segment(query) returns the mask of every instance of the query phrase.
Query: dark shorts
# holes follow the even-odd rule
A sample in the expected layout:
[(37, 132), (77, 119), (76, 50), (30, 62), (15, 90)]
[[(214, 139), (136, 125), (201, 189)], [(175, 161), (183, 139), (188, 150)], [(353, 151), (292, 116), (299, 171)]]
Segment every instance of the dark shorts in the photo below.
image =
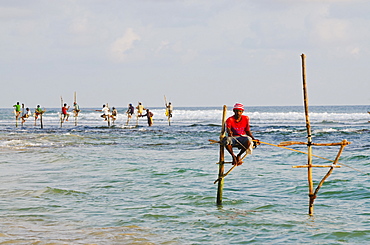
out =
[(247, 136), (238, 136), (236, 137), (224, 137), (221, 142), (222, 145), (233, 145), (231, 146), (236, 147), (240, 149), (245, 147), (241, 145), (246, 145), (249, 141), (249, 137)]

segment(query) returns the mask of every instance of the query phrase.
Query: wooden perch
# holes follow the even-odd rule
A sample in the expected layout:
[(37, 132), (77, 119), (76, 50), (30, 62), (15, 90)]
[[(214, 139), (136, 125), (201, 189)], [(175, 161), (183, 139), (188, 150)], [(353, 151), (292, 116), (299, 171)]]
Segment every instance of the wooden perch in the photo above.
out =
[[(238, 166), (239, 165), (233, 165), (233, 167), (232, 167), (227, 171), (229, 172), (227, 172), (221, 176), (220, 175), (218, 179), (214, 181), (214, 185), (215, 184), (222, 179), (228, 175), (234, 168)], [(241, 159), (241, 161), (245, 159), (244, 158), (248, 155), (246, 151), (245, 153)], [(233, 162), (229, 162), (227, 163), (231, 163)]]
[[(320, 146), (330, 146), (343, 145), (347, 145), (352, 143), (345, 140), (341, 141), (343, 142), (333, 143), (315, 143), (311, 142), (311, 145)], [(290, 141), (286, 141), (278, 144), (278, 146), (286, 146), (299, 144), (301, 145), (305, 145), (309, 144), (306, 142)]]
[(215, 144), (220, 143), (220, 141), (216, 141), (216, 140), (209, 139), (208, 142), (209, 140), (210, 144)]
[(338, 165), (310, 165), (312, 166), (306, 165), (302, 165), (300, 166), (292, 166), (292, 168), (300, 168), (315, 167), (324, 167), (322, 168), (327, 167), (332, 167), (339, 168), (342, 166)]

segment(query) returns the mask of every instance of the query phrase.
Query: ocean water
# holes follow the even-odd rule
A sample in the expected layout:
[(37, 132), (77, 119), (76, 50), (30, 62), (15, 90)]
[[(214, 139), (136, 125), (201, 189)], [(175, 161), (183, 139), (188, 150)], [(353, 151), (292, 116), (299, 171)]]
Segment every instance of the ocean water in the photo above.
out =
[[(43, 118), (44, 129), (34, 125), (31, 118), (22, 126), (15, 127), (15, 121), (12, 109), (0, 109), (0, 244), (367, 244), (370, 240), (370, 115), (368, 106), (310, 106), (310, 116), (314, 143), (340, 142), (345, 139), (353, 143), (345, 147), (339, 162), (343, 164), (341, 168), (336, 168), (321, 188), (315, 201), (314, 216), (308, 216), (308, 193), (307, 170), (291, 167), (308, 163), (306, 155), (265, 144), (261, 145), (225, 178), (222, 207), (216, 205), (217, 186), (212, 183), (217, 179), (219, 147), (208, 143), (208, 139), (219, 139), (222, 111), (221, 107), (175, 108), (170, 127), (166, 119), (163, 108), (153, 108), (154, 126), (148, 127), (145, 119), (141, 118), (136, 127), (136, 119), (131, 120), (129, 127), (125, 126), (127, 118), (124, 112), (127, 108), (118, 108), (120, 114), (112, 128), (92, 109), (83, 109), (76, 127), (73, 117), (60, 128), (58, 109), (48, 109)], [(245, 112), (250, 118), (254, 136), (264, 142), (275, 144), (285, 141), (307, 141), (303, 106), (274, 107), (247, 107)], [(313, 154), (334, 160), (340, 147), (314, 146)], [(329, 169), (316, 167), (313, 172), (315, 187)], [(314, 158), (313, 164), (331, 164), (325, 160)], [(290, 147), (302, 151), (307, 151), (307, 147), (302, 144)], [(229, 108), (228, 116), (233, 115)], [(226, 154), (226, 160), (232, 159)]]

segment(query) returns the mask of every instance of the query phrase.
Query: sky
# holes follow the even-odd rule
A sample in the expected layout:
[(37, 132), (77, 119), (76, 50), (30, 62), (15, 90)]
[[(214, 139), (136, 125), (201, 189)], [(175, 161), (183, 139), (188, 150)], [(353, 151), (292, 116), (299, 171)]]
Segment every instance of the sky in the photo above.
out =
[(238, 101), (246, 106), (290, 106), (303, 105), (301, 54), (305, 54), (309, 105), (370, 105), (370, 1), (364, 0), (180, 0), (0, 0), (0, 81), (1, 85), (0, 108), (12, 107), (17, 101), (33, 108), (38, 104), (46, 108), (60, 107), (61, 95), (65, 103), (72, 104), (74, 91), (81, 107), (99, 108), (105, 103), (118, 107), (127, 107), (128, 102), (136, 105), (140, 100), (147, 108), (164, 106), (164, 96), (175, 106), (213, 106), (232, 105)]

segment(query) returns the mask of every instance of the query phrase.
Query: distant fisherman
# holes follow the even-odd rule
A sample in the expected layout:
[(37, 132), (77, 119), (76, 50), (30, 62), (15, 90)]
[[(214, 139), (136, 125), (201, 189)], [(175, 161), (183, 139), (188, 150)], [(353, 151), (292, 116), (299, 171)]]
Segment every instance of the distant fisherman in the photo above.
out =
[(37, 117), (42, 114), (44, 112), (40, 106), (41, 105), (37, 105), (37, 108), (35, 110), (35, 120), (39, 118)]
[(112, 107), (112, 112), (111, 117), (114, 123), (115, 119), (116, 120), (118, 112), (116, 108), (114, 107)]
[(172, 117), (173, 106), (172, 105), (170, 101), (167, 106), (166, 104), (166, 116), (171, 117)]
[(31, 115), (32, 114), (29, 108), (26, 108), (26, 112), (23, 114), (21, 118), (23, 123), (25, 122), (25, 119), (29, 118)]
[(74, 117), (77, 117), (80, 111), (79, 105), (75, 102), (74, 103), (73, 107), (74, 105), (73, 113), (74, 111)]
[[(253, 143), (254, 138), (251, 131), (250, 132), (249, 118), (248, 116), (242, 115), (244, 111), (244, 107), (241, 103), (236, 103), (233, 109), (234, 115), (230, 117), (226, 120), (226, 131), (229, 137), (225, 137), (222, 141), (222, 143), (233, 158), (232, 165), (242, 165), (241, 156), (248, 148), (249, 150), (252, 143), (256, 147), (258, 143), (258, 139)], [(236, 157), (233, 151), (233, 147), (237, 147), (240, 151)]]
[(144, 110), (144, 108), (141, 102), (139, 102), (137, 107), (136, 108), (138, 112), (138, 116), (142, 116), (142, 114)]
[(70, 107), (68, 105), (68, 108), (66, 103), (64, 103), (64, 106), (62, 108), (62, 113), (63, 117), (62, 122), (67, 121), (68, 121), (69, 116), (70, 114), (69, 115), (68, 111)]
[(141, 115), (141, 117), (142, 117), (146, 116), (148, 121), (148, 126), (152, 126), (153, 122), (152, 116), (153, 118), (153, 113), (148, 110), (150, 109), (146, 109), (146, 113), (145, 115)]
[(35, 127), (36, 125), (36, 121), (41, 114), (42, 117), (42, 115), (46, 110), (44, 109), (43, 111), (42, 109), (39, 104), (38, 106), (37, 104), (37, 109), (36, 107), (34, 115), (35, 119)]
[(103, 104), (103, 108), (101, 110), (97, 110), (95, 111), (100, 111), (104, 113), (100, 116), (106, 120), (103, 121), (107, 121), (107, 120), (109, 116), (109, 111), (110, 111), (108, 107), (107, 108), (105, 104)]
[(18, 119), (21, 114), (21, 106), (18, 101), (15, 106), (14, 104), (13, 107), (15, 107), (14, 114), (15, 112), (16, 120), (18, 120)]
[(131, 118), (134, 113), (135, 109), (133, 105), (131, 104), (129, 104), (128, 109), (126, 112), (128, 116), (128, 118)]

